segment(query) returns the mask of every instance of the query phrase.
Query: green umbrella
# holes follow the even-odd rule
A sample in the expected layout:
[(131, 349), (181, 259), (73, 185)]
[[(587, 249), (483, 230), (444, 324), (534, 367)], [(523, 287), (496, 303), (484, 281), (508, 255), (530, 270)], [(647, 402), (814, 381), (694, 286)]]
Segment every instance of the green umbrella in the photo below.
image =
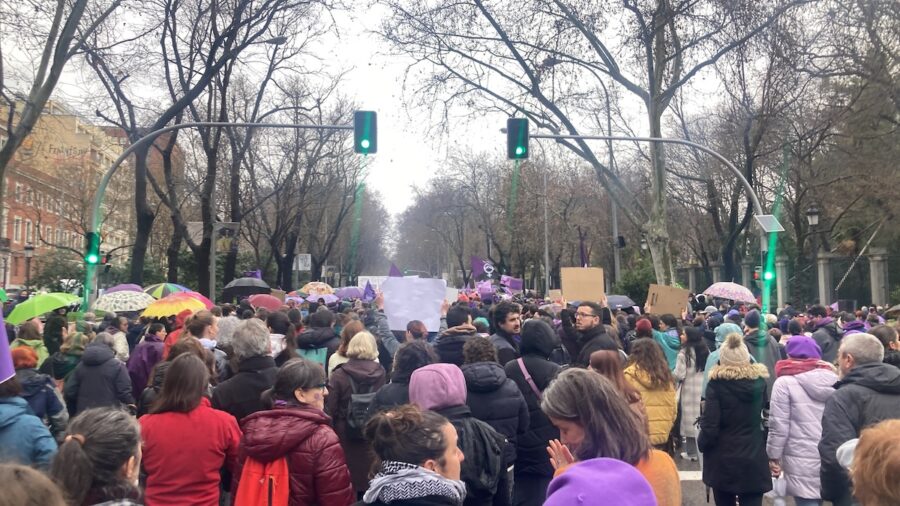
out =
[(4, 303), (8, 301), (8, 297), (5, 291), (5, 289), (0, 288), (0, 302), (2, 302)]
[(19, 324), (36, 317), (60, 308), (72, 305), (82, 300), (75, 295), (59, 292), (54, 293), (40, 294), (33, 297), (24, 302), (17, 304), (14, 309), (6, 319), (7, 322), (13, 324)]

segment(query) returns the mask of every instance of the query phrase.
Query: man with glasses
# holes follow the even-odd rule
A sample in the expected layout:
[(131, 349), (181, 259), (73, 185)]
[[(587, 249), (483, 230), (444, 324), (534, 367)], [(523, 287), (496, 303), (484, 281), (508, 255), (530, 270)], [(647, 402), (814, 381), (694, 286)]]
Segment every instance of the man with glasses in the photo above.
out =
[(596, 351), (605, 350), (618, 351), (617, 345), (607, 332), (602, 322), (602, 313), (603, 309), (599, 304), (592, 302), (581, 302), (574, 314), (574, 322), (563, 320), (564, 333), (563, 342), (573, 360), (572, 365), (585, 368), (590, 364), (590, 355)]

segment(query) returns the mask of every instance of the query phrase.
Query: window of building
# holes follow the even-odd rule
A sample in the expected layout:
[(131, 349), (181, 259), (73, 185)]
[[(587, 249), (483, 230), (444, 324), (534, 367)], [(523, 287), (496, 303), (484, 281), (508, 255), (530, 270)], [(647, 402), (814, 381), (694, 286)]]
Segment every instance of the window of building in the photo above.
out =
[(33, 226), (31, 220), (25, 219), (25, 244), (33, 244)]
[(7, 225), (8, 215), (8, 208), (3, 206), (2, 211), (2, 216), (0, 216), (2, 223), (0, 223), (0, 238), (4, 238), (8, 237)]
[(42, 240), (46, 242), (52, 242), (53, 235), (53, 231), (52, 227), (46, 225), (45, 230), (45, 234)]
[(62, 230), (60, 229), (56, 229), (55, 234), (54, 240), (54, 244), (60, 245), (62, 242)]
[(33, 194), (32, 190), (26, 187), (24, 188), (25, 200), (25, 204), (29, 206), (33, 204)]
[(21, 242), (21, 233), (22, 219), (19, 217), (15, 217), (14, 220), (13, 240), (17, 243)]
[(21, 202), (22, 198), (22, 195), (23, 187), (21, 184), (17, 183), (15, 185), (14, 200), (17, 202)]

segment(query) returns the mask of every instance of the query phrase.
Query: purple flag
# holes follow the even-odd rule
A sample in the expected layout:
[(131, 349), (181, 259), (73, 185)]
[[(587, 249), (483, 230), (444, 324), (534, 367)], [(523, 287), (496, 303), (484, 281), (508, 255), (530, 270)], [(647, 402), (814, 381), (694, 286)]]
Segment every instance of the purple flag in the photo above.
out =
[(261, 269), (256, 269), (258, 270), (250, 271), (244, 271), (243, 276), (243, 277), (247, 277), (259, 279), (262, 279)]
[(500, 283), (508, 288), (513, 291), (522, 291), (524, 286), (524, 280), (505, 275), (502, 275)]
[(371, 285), (369, 281), (367, 281), (364, 291), (363, 297), (363, 301), (370, 302), (376, 298), (376, 294), (374, 289)]
[(390, 268), (389, 272), (388, 277), (403, 277), (403, 275), (399, 268), (393, 263), (392, 262)]
[(2, 311), (0, 311), (0, 383), (4, 382), (15, 376), (15, 370), (10, 350), (8, 336), (6, 330), (5, 323), (2, 316)]
[(494, 289), (491, 280), (486, 280), (477, 283), (477, 290), (483, 301), (489, 300), (493, 297)]
[(838, 311), (839, 309), (839, 304), (837, 301), (829, 306), (832, 311)]
[(491, 279), (494, 277), (495, 269), (490, 260), (486, 260), (476, 256), (471, 256), (472, 275), (473, 279), (478, 279), (483, 276)]

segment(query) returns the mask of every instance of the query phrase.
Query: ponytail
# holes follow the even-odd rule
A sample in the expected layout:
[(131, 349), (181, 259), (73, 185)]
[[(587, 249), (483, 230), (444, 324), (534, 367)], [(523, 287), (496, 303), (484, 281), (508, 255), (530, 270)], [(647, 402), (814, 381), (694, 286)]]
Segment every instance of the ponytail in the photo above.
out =
[(84, 411), (70, 422), (65, 438), (50, 466), (49, 475), (60, 486), (70, 505), (81, 505), (93, 490), (97, 496), (118, 499), (129, 497), (139, 493), (135, 486), (122, 477), (121, 470), (131, 458), (136, 456), (140, 442), (139, 426), (134, 418), (123, 410), (104, 408), (97, 408)]

